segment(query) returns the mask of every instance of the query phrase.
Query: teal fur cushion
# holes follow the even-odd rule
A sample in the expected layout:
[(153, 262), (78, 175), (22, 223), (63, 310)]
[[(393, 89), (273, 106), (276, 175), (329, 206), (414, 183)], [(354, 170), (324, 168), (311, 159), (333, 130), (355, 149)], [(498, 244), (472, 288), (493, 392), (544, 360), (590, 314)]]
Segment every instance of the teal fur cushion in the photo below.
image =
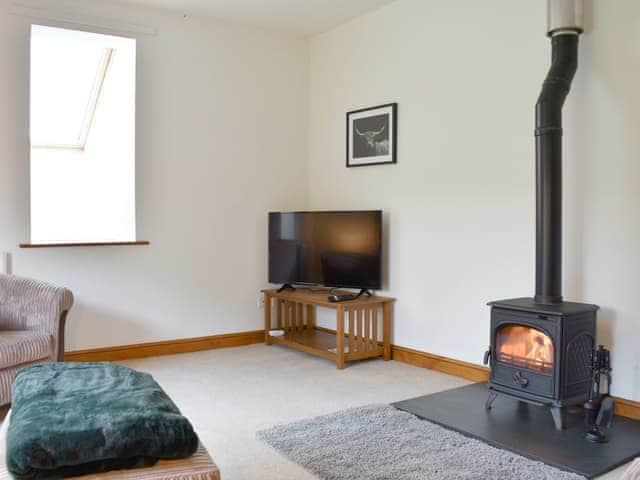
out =
[(49, 363), (25, 368), (19, 371), (14, 381), (12, 410), (7, 439), (7, 467), (16, 479), (38, 479), (59, 478), (117, 469), (151, 466), (159, 459), (177, 459), (191, 456), (198, 448), (198, 439), (190, 423), (150, 375), (109, 363)]

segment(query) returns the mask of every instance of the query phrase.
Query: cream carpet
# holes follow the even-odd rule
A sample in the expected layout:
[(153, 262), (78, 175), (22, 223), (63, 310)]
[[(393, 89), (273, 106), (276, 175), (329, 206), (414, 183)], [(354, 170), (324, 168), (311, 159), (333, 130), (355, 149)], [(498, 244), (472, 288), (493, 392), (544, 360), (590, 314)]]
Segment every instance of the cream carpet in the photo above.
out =
[[(355, 363), (340, 371), (329, 361), (276, 346), (254, 345), (250, 346), (120, 362), (128, 366), (151, 373), (193, 423), (201, 438), (220, 468), (223, 480), (311, 480), (315, 477), (256, 439), (256, 432), (280, 424), (287, 423), (354, 407), (377, 403), (388, 403), (466, 385), (466, 381), (440, 373), (392, 361), (375, 360)], [(618, 480), (623, 470), (616, 470), (600, 480)]]

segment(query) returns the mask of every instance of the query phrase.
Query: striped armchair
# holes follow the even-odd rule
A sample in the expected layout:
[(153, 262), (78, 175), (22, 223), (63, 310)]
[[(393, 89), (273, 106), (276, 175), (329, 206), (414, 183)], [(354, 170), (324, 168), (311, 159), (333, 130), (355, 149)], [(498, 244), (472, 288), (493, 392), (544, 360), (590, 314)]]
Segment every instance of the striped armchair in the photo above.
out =
[(15, 375), (20, 368), (28, 365), (50, 361), (62, 361), (64, 354), (64, 326), (67, 314), (73, 303), (73, 295), (68, 289), (56, 287), (34, 280), (0, 274), (0, 406), (11, 403), (11, 386)]

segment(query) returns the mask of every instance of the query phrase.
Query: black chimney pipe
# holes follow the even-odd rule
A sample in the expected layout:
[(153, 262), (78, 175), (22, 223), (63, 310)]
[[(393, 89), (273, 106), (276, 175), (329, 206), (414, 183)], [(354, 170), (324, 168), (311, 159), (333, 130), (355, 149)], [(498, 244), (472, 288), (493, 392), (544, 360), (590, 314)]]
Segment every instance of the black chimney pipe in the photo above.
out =
[(578, 57), (578, 32), (572, 29), (552, 33), (552, 62), (536, 106), (536, 284), (535, 303), (554, 304), (562, 302), (562, 108), (570, 89), (572, 80), (577, 69)]

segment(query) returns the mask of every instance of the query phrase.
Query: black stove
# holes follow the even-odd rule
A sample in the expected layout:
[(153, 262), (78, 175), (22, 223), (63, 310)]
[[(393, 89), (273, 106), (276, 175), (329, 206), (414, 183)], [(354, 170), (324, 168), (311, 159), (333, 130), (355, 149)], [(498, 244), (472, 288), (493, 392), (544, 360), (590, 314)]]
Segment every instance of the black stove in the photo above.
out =
[(551, 305), (537, 304), (531, 297), (491, 302), (491, 345), (485, 357), (491, 368), (489, 383), (490, 394), (487, 403), (488, 410), (498, 394), (504, 394), (532, 404), (550, 407), (556, 429), (564, 429), (565, 407), (583, 404), (587, 399), (592, 380), (590, 362), (595, 345), (597, 305), (567, 302)]
[(563, 429), (565, 408), (585, 402), (591, 389), (591, 355), (595, 346), (597, 305), (564, 302), (562, 293), (562, 110), (578, 65), (578, 48), (579, 36), (582, 31), (582, 2), (571, 0), (549, 0), (548, 34), (551, 38), (552, 55), (551, 65), (536, 104), (536, 266), (535, 297), (491, 302), (491, 326), (490, 347), (485, 356), (485, 363), (489, 363), (491, 368), (487, 408), (490, 408), (497, 394), (504, 394), (532, 404), (550, 407), (557, 429)]

